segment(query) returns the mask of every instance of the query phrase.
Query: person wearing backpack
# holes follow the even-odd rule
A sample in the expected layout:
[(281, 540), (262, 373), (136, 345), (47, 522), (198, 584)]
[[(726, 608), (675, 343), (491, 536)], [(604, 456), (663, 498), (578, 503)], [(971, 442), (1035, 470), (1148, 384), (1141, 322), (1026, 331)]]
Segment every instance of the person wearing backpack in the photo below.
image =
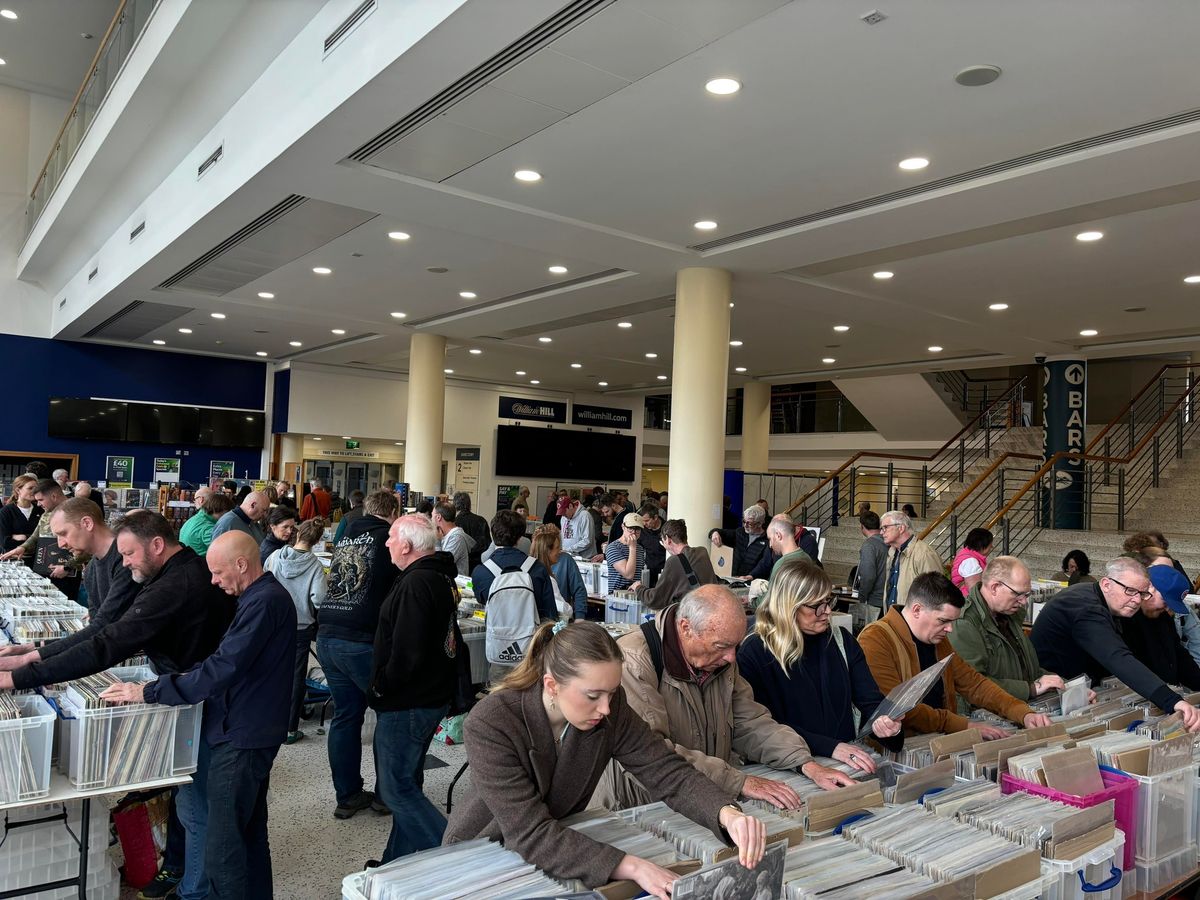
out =
[(492, 666), (491, 679), (495, 680), (521, 661), (536, 628), (541, 620), (559, 618), (550, 574), (542, 564), (516, 547), (517, 542), (525, 535), (525, 519), (513, 510), (500, 510), (491, 522), (492, 538), (497, 548), (487, 561), (476, 567), (471, 576), (476, 600), (487, 607), (487, 624), (485, 638), (485, 653)]
[(680, 601), (688, 591), (703, 584), (718, 583), (709, 555), (702, 548), (689, 548), (686, 521), (679, 519), (670, 519), (661, 528), (661, 542), (666, 554), (666, 561), (655, 586), (650, 589), (637, 580), (629, 588), (636, 592), (638, 601), (652, 610), (663, 609)]
[[(782, 561), (775, 570), (767, 596), (757, 609), (755, 630), (738, 648), (738, 662), (741, 673), (753, 690), (755, 700), (769, 709), (774, 719), (799, 733), (815, 755), (833, 758), (863, 772), (873, 772), (876, 766), (863, 748), (853, 743), (862, 722), (868, 720), (883, 699), (860, 647), (849, 630), (830, 628), (831, 579), (821, 568), (799, 556)], [(904, 743), (901, 722), (881, 716), (872, 723), (872, 734), (887, 750), (900, 751)]]
[(405, 574), (396, 581), (382, 606), (374, 642), (369, 701), (378, 716), (374, 739), (378, 796), (391, 812), (394, 820), (381, 862), (440, 845), (447, 821), (423, 793), (424, 761), (438, 724), (447, 713), (455, 693), (458, 671), (456, 657), (463, 647), (457, 621), (456, 565), (450, 553), (435, 550), (438, 534), (431, 520), (416, 514), (399, 517), (391, 526), (386, 544), (392, 563)]

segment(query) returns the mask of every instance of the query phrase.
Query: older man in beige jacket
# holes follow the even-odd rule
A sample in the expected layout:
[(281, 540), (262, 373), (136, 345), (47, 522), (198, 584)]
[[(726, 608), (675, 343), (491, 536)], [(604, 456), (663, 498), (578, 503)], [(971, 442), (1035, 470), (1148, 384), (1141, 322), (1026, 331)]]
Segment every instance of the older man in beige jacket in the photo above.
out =
[[(743, 762), (761, 763), (781, 769), (798, 770), (826, 790), (853, 783), (849, 776), (815, 762), (804, 739), (791, 728), (776, 722), (765, 707), (755, 701), (751, 687), (739, 673), (735, 653), (746, 632), (746, 615), (741, 601), (725, 586), (704, 585), (689, 592), (679, 604), (661, 611), (652, 625), (625, 635), (618, 643), (624, 653), (623, 684), (629, 704), (668, 745), (728, 793), (766, 801), (783, 808), (800, 808), (800, 798), (790, 786), (779, 781), (746, 775), (737, 767)], [(649, 796), (635, 779), (614, 762), (596, 792), (596, 800), (615, 810), (649, 802)]]
[(941, 558), (931, 546), (914, 535), (911, 519), (901, 511), (888, 511), (881, 516), (880, 534), (889, 551), (884, 572), (884, 610), (894, 605), (904, 605), (913, 580), (918, 576), (930, 572), (945, 573)]

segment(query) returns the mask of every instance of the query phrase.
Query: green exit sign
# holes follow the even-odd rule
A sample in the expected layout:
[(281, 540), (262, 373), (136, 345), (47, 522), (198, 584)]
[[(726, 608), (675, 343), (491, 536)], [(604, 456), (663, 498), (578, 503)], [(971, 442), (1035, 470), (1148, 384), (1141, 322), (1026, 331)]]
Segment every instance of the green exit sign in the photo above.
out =
[(357, 440), (347, 440), (345, 443), (346, 449), (359, 449), (361, 443)]

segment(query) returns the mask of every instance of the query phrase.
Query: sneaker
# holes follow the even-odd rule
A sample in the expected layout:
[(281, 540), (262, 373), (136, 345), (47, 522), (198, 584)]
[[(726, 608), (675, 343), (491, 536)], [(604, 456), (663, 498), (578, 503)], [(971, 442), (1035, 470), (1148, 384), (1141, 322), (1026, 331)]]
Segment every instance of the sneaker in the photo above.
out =
[(151, 882), (141, 889), (137, 895), (138, 900), (164, 900), (175, 896), (183, 873), (165, 869), (160, 869)]
[(306, 737), (306, 735), (302, 730), (290, 731), (286, 738), (286, 744), (291, 745), (296, 743)]
[(337, 804), (334, 813), (334, 817), (341, 820), (349, 819), (358, 812), (371, 806), (375, 801), (375, 794), (365, 791), (361, 791), (356, 795), (350, 798), (347, 802)]
[(371, 804), (371, 809), (378, 814), (390, 815), (391, 811), (376, 793), (373, 797)]

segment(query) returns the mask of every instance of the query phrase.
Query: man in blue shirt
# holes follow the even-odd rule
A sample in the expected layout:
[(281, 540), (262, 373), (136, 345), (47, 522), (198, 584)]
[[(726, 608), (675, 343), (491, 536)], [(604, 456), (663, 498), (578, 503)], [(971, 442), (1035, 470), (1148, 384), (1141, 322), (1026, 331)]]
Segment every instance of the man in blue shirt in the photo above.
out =
[[(515, 546), (525, 534), (525, 521), (523, 517), (511, 510), (500, 510), (491, 521), (491, 534), (497, 548), (488, 559), (502, 570), (520, 567), (529, 556)], [(557, 606), (550, 581), (551, 575), (541, 563), (535, 561), (530, 571), (538, 612), (542, 619), (558, 619)], [(479, 603), (486, 604), (495, 574), (485, 565), (479, 565), (471, 572), (473, 591)]]
[(234, 531), (215, 539), (206, 558), (213, 583), (239, 600), (233, 621), (214, 654), (184, 673), (160, 676), (154, 683), (113, 685), (102, 695), (112, 702), (142, 702), (181, 705), (204, 702), (203, 736), (193, 785), (207, 804), (205, 863), (211, 900), (273, 896), (266, 802), (271, 766), (287, 733), (291, 699), (296, 613), (290, 595), (271, 574), (263, 572), (257, 544), (249, 534)]

